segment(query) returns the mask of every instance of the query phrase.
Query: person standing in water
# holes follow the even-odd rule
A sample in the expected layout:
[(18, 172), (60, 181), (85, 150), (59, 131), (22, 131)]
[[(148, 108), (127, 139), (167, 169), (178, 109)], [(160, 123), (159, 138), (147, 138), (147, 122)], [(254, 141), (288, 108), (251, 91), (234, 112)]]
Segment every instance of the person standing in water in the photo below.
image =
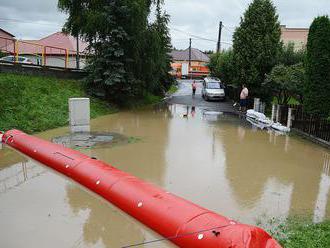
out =
[(240, 94), (240, 111), (245, 112), (246, 112), (247, 103), (247, 99), (249, 94), (249, 91), (245, 84), (242, 85), (242, 90)]
[(192, 84), (192, 92), (193, 96), (195, 96), (197, 87), (196, 81), (194, 80)]

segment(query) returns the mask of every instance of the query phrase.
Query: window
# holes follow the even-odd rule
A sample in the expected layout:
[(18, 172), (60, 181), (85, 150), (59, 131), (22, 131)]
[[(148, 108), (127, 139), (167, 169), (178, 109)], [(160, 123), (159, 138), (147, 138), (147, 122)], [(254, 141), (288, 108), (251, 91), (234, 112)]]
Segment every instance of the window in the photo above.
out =
[(4, 61), (10, 62), (14, 62), (14, 57), (12, 56), (8, 56), (1, 59)]
[(221, 89), (221, 87), (219, 83), (215, 82), (209, 82), (211, 83), (207, 83), (207, 88), (210, 89)]

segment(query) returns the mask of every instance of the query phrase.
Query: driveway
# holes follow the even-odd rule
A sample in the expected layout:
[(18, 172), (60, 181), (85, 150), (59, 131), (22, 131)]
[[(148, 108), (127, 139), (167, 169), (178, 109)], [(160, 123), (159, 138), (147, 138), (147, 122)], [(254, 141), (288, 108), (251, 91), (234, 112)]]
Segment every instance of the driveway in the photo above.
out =
[(197, 83), (197, 89), (195, 97), (192, 96), (192, 88), (191, 83), (192, 85), (193, 80), (179, 80), (179, 88), (177, 92), (173, 94), (171, 98), (168, 99), (168, 103), (171, 104), (180, 104), (182, 105), (198, 107), (202, 109), (230, 113), (234, 113), (235, 111), (230, 100), (224, 101), (226, 102), (210, 101), (205, 101), (202, 97), (201, 93), (202, 87), (202, 81), (196, 81)]

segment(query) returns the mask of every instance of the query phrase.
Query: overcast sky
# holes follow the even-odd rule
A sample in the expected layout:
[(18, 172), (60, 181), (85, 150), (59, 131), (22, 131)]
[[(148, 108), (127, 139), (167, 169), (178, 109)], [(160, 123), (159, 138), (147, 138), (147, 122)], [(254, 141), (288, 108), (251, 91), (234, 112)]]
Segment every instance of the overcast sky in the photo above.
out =
[[(193, 38), (193, 46), (202, 50), (214, 50), (216, 46), (216, 42), (218, 34), (219, 20), (223, 21), (224, 26), (222, 40), (223, 42), (222, 47), (227, 48), (231, 42), (233, 29), (239, 24), (240, 18), (251, 0), (165, 0), (165, 9), (171, 17), (171, 21), (170, 26), (173, 45), (177, 48), (183, 49), (189, 47), (189, 34), (196, 35), (213, 41), (205, 41)], [(39, 39), (54, 32), (60, 30), (67, 16), (57, 10), (57, 0), (0, 0), (0, 27), (10, 32), (20, 39)], [(330, 0), (275, 0), (273, 1), (277, 8), (281, 23), (290, 27), (309, 27), (314, 17), (319, 15), (330, 14)]]

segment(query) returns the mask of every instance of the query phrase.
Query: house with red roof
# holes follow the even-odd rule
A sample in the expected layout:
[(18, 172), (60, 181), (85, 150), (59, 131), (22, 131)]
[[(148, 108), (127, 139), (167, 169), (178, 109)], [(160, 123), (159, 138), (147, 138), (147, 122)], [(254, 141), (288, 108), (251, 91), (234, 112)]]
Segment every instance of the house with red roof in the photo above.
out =
[[(37, 64), (41, 64), (42, 57), (44, 56), (44, 65), (51, 66), (55, 66), (71, 68), (76, 68), (77, 42), (77, 38), (62, 32), (57, 32), (50, 35), (39, 40), (22, 40), (19, 45), (17, 49), (20, 55), (28, 58)], [(80, 68), (85, 68), (87, 49), (88, 44), (79, 38), (78, 46), (80, 57)], [(65, 62), (67, 64), (65, 67)]]
[[(48, 66), (55, 66), (59, 67), (76, 68), (77, 42), (77, 38), (65, 33), (61, 32), (57, 32), (45, 37), (38, 40), (16, 40), (13, 35), (1, 29), (0, 30), (0, 50), (8, 54), (18, 54), (19, 56), (23, 56), (30, 59), (34, 64), (40, 64)], [(79, 38), (79, 43), (80, 64), (80, 68), (84, 68), (86, 63), (87, 49), (88, 44)]]

